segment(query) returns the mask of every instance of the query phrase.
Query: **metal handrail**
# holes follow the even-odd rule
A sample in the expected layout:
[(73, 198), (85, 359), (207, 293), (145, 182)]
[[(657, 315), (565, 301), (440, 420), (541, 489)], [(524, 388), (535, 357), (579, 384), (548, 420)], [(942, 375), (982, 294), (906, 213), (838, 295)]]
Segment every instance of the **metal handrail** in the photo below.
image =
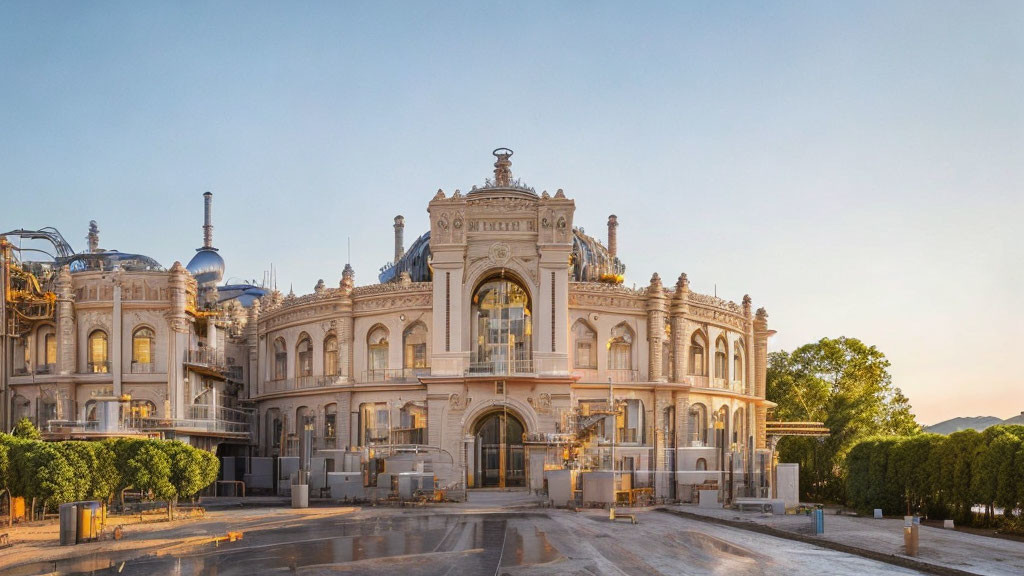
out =
[(469, 367), (466, 371), (466, 375), (480, 375), (523, 374), (530, 374), (534, 373), (534, 365), (532, 359), (520, 358), (522, 359), (500, 359), (485, 361), (471, 361)]

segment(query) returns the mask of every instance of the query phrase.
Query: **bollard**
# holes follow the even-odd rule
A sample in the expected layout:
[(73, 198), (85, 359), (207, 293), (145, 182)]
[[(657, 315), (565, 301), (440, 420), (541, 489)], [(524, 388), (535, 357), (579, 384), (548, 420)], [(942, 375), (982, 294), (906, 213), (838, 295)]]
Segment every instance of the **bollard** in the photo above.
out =
[(816, 509), (812, 511), (811, 516), (813, 523), (814, 535), (824, 534), (824, 509)]
[(882, 509), (874, 509), (874, 518), (877, 519), (882, 519), (883, 517)]
[(919, 536), (920, 518), (915, 516), (904, 516), (904, 537), (905, 551), (906, 555), (916, 557), (918, 553)]

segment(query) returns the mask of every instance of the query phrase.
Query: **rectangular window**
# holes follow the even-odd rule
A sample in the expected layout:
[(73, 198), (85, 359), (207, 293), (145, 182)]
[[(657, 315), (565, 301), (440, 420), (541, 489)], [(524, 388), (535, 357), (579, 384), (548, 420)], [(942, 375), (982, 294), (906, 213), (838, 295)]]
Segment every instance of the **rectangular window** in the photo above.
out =
[(56, 364), (57, 352), (56, 339), (53, 334), (47, 334), (45, 338), (45, 364), (52, 365)]
[(597, 365), (596, 356), (596, 348), (592, 339), (585, 341), (577, 341), (575, 358), (576, 368), (587, 369), (596, 369)]
[(419, 343), (415, 344), (406, 344), (405, 363), (405, 368), (423, 368), (427, 367), (426, 352), (426, 343)]

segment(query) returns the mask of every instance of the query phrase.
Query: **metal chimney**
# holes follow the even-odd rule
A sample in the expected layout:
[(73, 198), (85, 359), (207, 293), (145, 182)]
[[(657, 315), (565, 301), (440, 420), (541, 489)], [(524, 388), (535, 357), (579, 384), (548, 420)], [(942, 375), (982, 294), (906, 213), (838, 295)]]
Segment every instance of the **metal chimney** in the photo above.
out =
[(394, 261), (397, 262), (404, 254), (404, 216), (399, 215), (394, 218), (394, 228), (395, 232), (394, 245)]
[(203, 246), (205, 248), (213, 248), (212, 239), (213, 234), (212, 215), (212, 193), (208, 191), (203, 194), (204, 198), (204, 207)]

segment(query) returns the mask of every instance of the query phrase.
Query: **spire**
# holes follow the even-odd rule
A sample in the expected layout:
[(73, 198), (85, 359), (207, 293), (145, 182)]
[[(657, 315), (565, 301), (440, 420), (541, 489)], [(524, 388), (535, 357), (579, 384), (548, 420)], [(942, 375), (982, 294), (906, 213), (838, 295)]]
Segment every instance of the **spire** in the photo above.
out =
[(90, 253), (95, 253), (99, 251), (99, 229), (96, 220), (91, 220), (89, 224), (89, 231), (87, 237), (88, 245)]

